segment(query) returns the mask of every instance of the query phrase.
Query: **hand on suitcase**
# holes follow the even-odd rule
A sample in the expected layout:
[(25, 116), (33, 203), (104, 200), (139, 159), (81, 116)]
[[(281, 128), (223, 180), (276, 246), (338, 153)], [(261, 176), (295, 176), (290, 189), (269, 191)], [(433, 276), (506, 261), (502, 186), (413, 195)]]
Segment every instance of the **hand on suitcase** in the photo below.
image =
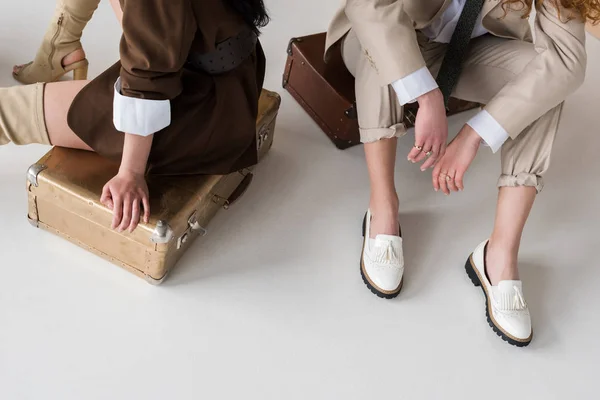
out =
[(104, 186), (100, 202), (108, 208), (113, 211), (112, 229), (121, 232), (128, 229), (130, 233), (134, 231), (142, 216), (144, 223), (148, 222), (150, 214), (148, 186), (143, 175), (130, 172), (120, 172)]
[(408, 156), (408, 160), (414, 163), (426, 160), (421, 167), (422, 172), (433, 166), (444, 154), (446, 147), (448, 132), (448, 125), (446, 112), (444, 104), (443, 96), (440, 90), (436, 89), (418, 98), (419, 106), (415, 122), (415, 144)]

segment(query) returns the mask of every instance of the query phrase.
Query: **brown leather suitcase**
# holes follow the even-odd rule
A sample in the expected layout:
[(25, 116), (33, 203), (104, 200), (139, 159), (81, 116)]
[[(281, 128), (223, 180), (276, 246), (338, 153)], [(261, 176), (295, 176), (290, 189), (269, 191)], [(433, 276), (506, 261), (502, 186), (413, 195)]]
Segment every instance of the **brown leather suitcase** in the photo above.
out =
[[(345, 149), (360, 144), (354, 88), (354, 79), (345, 66), (338, 47), (333, 53), (330, 61), (326, 65), (323, 59), (324, 54), (326, 33), (319, 33), (313, 35), (291, 39), (287, 51), (288, 55), (283, 78), (283, 86), (298, 102), (339, 149)], [(449, 110), (448, 116), (479, 107), (479, 104), (451, 99), (448, 106)], [(407, 128), (414, 126), (418, 105), (414, 103), (405, 106), (404, 121)]]
[[(27, 175), (28, 207), (28, 217), (31, 224), (56, 234), (155, 284), (160, 284), (196, 237), (206, 235), (209, 222), (220, 209), (227, 209), (245, 192), (253, 178), (252, 168), (222, 176), (148, 177), (150, 196), (151, 217), (149, 224), (142, 224), (132, 233), (119, 233), (110, 229), (112, 213), (99, 202), (103, 185), (117, 173), (118, 165), (90, 152), (59, 148), (54, 148), (30, 168)], [(263, 90), (260, 100), (257, 128), (259, 160), (263, 159), (272, 145), (276, 120), (280, 104), (280, 96), (276, 93)]]

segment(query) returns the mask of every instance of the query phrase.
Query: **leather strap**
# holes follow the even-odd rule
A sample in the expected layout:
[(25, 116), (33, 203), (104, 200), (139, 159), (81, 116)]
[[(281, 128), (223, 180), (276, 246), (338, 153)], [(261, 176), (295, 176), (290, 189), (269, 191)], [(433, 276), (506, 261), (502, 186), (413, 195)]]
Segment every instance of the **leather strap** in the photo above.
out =
[(248, 29), (243, 31), (236, 36), (228, 39), (218, 44), (216, 50), (212, 52), (203, 54), (197, 53), (191, 53), (188, 57), (188, 66), (192, 69), (199, 70), (213, 75), (225, 73), (236, 68), (252, 54), (255, 50), (258, 38), (254, 31)]

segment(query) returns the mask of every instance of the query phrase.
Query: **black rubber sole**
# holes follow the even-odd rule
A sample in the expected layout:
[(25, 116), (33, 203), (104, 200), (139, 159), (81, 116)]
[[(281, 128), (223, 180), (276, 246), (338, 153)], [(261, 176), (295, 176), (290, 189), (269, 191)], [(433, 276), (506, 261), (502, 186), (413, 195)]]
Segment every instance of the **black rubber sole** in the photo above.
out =
[(514, 346), (519, 347), (525, 347), (529, 345), (531, 341), (531, 339), (528, 341), (519, 341), (515, 340), (508, 336), (501, 330), (496, 326), (490, 316), (488, 303), (489, 301), (487, 293), (482, 284), (471, 262), (471, 257), (469, 257), (466, 262), (465, 267), (466, 272), (473, 284), (477, 287), (481, 287), (485, 297), (485, 303), (486, 317), (489, 325), (496, 334), (500, 337), (506, 342)]
[[(369, 290), (374, 294), (380, 298), (385, 299), (393, 299), (397, 297), (400, 293), (403, 285), (403, 279), (401, 282), (399, 287), (396, 292), (392, 293), (385, 293), (380, 291), (380, 290), (370, 283), (365, 274), (362, 261), (363, 255), (361, 251), (361, 259), (359, 264), (360, 268), (361, 276), (363, 281)], [(366, 213), (363, 220), (362, 229), (362, 235), (365, 241), (366, 239)], [(364, 242), (363, 245), (364, 248)]]

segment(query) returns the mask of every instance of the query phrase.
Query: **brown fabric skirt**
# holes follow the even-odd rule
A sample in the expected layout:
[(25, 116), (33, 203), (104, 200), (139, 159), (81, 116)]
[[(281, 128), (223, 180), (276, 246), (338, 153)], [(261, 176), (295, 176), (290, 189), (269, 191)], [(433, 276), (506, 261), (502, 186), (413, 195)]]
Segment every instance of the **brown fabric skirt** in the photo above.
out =
[[(205, 174), (226, 174), (256, 164), (257, 158), (256, 130), (255, 126), (258, 109), (258, 101), (265, 74), (265, 57), (259, 42), (255, 53), (234, 70), (221, 75), (211, 75), (201, 72), (184, 69), (182, 73), (183, 91), (179, 96), (171, 101), (171, 125), (155, 134), (148, 164), (149, 173), (161, 175)], [(117, 131), (113, 123), (114, 84), (120, 75), (121, 64), (117, 62), (85, 87), (75, 98), (68, 113), (68, 124), (75, 133), (98, 154), (116, 161), (121, 161), (124, 141), (124, 133)]]

